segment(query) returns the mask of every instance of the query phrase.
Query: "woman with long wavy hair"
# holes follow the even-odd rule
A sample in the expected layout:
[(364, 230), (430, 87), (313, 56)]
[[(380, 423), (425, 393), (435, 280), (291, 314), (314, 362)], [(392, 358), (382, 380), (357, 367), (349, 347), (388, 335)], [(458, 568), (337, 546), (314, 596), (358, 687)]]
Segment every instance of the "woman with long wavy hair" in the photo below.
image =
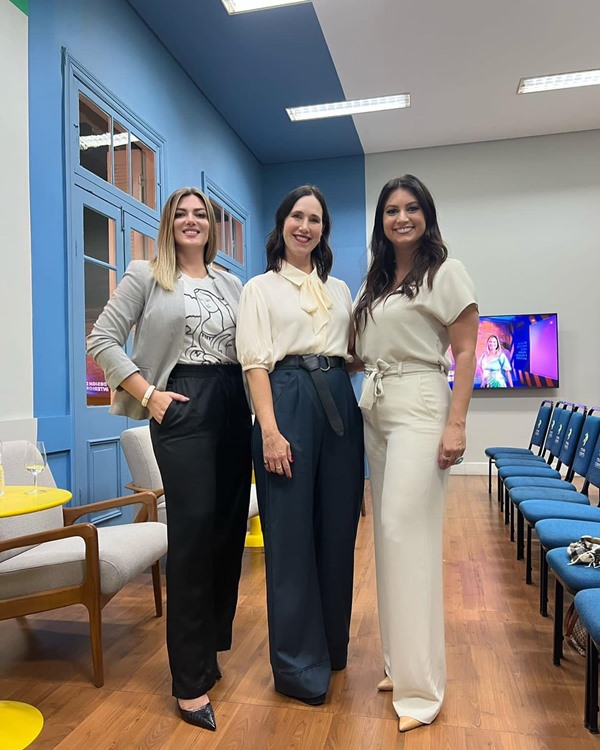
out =
[[(433, 722), (441, 707), (445, 688), (444, 617), (442, 567), (442, 541), (444, 506), (449, 467), (461, 461), (466, 446), (465, 421), (473, 384), (478, 315), (474, 286), (462, 263), (449, 257), (440, 233), (434, 201), (427, 187), (416, 177), (407, 175), (390, 180), (382, 190), (376, 208), (371, 245), (371, 265), (354, 309), (357, 354), (364, 364), (365, 376), (360, 403), (365, 425), (365, 439), (372, 488), (379, 618), (386, 676), (377, 689), (393, 692), (393, 703), (402, 732)], [(447, 375), (450, 363), (446, 351), (451, 344), (456, 364), (453, 392), (449, 389)]]

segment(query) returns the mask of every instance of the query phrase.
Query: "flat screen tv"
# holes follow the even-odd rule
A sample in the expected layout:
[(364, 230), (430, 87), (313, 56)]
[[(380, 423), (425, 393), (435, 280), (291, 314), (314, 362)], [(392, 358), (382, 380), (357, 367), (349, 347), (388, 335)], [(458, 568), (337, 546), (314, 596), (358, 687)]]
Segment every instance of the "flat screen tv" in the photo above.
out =
[[(558, 333), (558, 317), (556, 313), (538, 314), (480, 316), (476, 352), (477, 364), (473, 388), (478, 389), (556, 388), (559, 384)], [(451, 386), (454, 380), (454, 358), (449, 350), (452, 363), (448, 378)]]

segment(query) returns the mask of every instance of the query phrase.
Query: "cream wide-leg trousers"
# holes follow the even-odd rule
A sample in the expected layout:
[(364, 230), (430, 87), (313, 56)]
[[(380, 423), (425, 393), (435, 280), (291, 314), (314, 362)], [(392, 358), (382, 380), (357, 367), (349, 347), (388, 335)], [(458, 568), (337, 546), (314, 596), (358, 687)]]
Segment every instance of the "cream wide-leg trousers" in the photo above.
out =
[(441, 710), (446, 680), (442, 557), (445, 496), (449, 472), (441, 471), (437, 464), (439, 441), (448, 416), (450, 392), (445, 374), (426, 365), (420, 370), (415, 362), (408, 373), (394, 365), (378, 378), (374, 396), (365, 392), (373, 389), (372, 375), (366, 378), (361, 403), (365, 427), (365, 440), (372, 489), (378, 602), (381, 638), (386, 672), (393, 682), (393, 704), (398, 716), (408, 716), (430, 724)]

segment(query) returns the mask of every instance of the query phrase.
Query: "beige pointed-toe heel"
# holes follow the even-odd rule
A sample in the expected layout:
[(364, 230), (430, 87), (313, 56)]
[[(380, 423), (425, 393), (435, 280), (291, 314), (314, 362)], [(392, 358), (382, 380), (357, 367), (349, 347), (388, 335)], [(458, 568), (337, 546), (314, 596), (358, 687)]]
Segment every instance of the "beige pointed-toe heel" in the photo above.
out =
[(386, 675), (377, 685), (377, 690), (384, 692), (389, 692), (393, 691), (393, 683), (389, 676)]
[(424, 725), (423, 723), (418, 720), (411, 717), (401, 716), (399, 719), (399, 723), (398, 727), (400, 732), (407, 732)]

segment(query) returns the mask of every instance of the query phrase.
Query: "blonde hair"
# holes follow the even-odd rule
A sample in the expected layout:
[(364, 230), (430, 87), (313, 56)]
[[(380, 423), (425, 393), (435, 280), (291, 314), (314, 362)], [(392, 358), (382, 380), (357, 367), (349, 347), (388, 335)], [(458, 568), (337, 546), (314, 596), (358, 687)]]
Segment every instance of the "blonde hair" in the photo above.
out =
[(155, 279), (162, 288), (168, 291), (172, 291), (176, 288), (177, 270), (177, 263), (176, 248), (174, 238), (174, 222), (176, 210), (181, 199), (189, 195), (194, 195), (202, 201), (205, 207), (209, 224), (209, 231), (208, 240), (204, 249), (204, 260), (207, 265), (213, 261), (217, 253), (217, 232), (216, 221), (212, 205), (209, 198), (199, 189), (195, 187), (182, 187), (172, 193), (164, 204), (161, 215), (157, 243), (157, 254), (150, 264)]

